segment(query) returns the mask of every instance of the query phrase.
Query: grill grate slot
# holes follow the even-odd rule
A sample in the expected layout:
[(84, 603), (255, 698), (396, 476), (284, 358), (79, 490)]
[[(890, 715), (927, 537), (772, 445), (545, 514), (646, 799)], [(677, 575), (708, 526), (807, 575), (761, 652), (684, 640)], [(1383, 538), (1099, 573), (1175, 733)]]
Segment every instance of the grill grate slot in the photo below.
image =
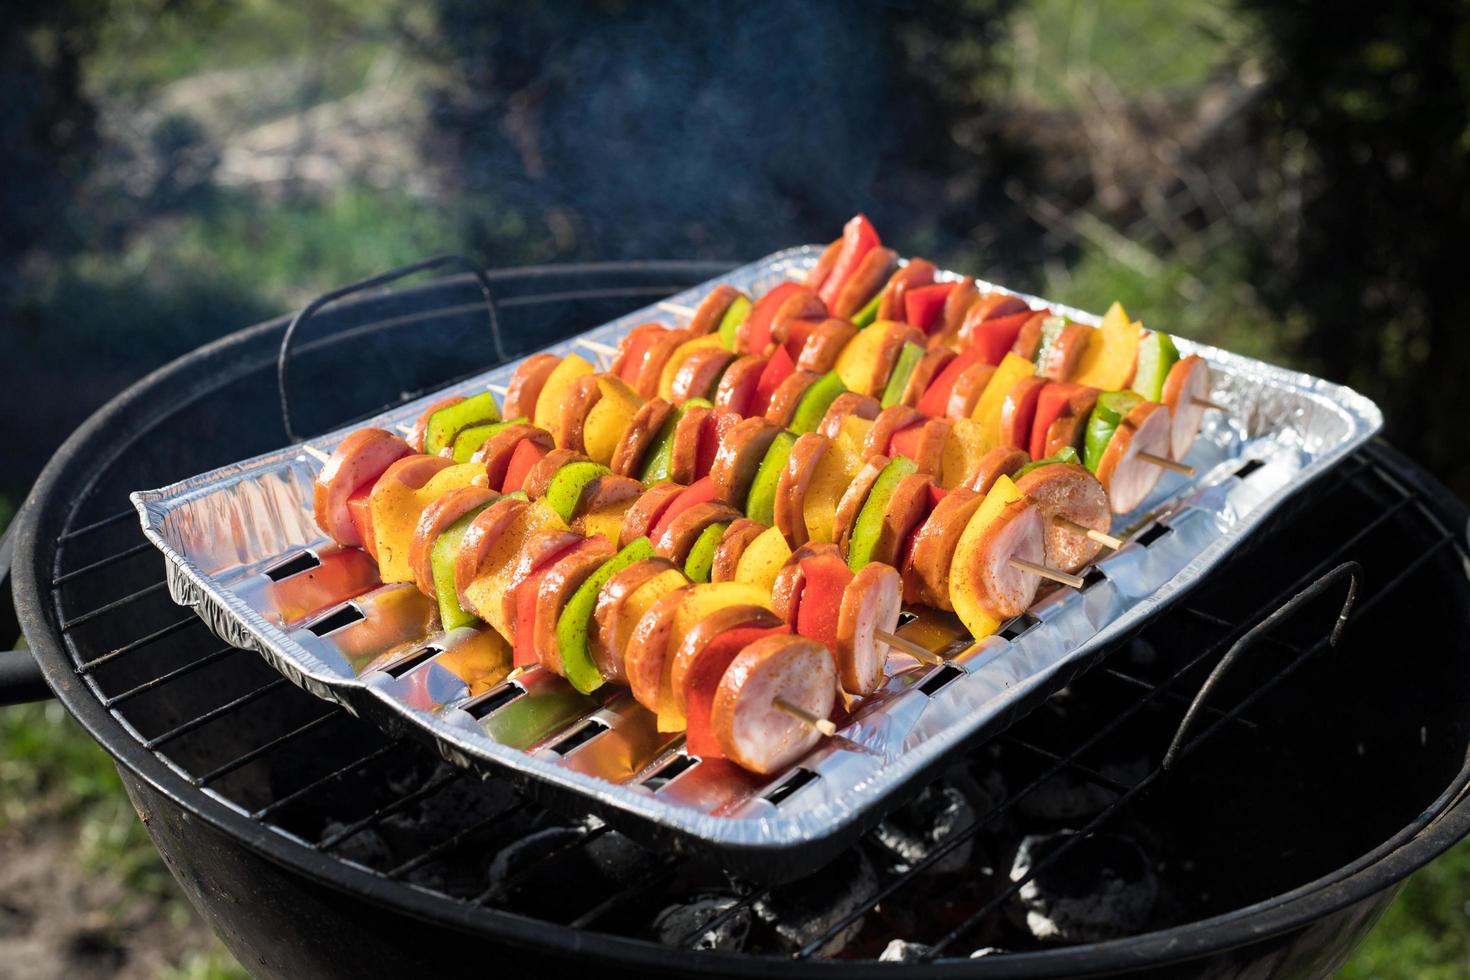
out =
[(347, 604), (310, 624), (307, 628), (310, 632), (319, 637), (325, 636), (337, 630), (365, 619), (364, 613), (355, 605)]
[(322, 561), (313, 551), (303, 551), (273, 564), (262, 572), (272, 581), (277, 582), (282, 580), (320, 566)]

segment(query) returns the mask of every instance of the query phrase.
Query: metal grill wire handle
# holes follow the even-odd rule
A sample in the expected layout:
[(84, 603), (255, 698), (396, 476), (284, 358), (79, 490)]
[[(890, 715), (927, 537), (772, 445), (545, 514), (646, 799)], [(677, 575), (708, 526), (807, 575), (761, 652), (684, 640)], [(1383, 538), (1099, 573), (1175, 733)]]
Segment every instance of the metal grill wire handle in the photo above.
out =
[(414, 274), (441, 268), (448, 265), (457, 265), (469, 271), (477, 280), (486, 305), (489, 324), (496, 355), (502, 363), (508, 359), (501, 335), (496, 306), (489, 281), (483, 269), (470, 259), (460, 254), (447, 253), (378, 274), (321, 295), (296, 314), (288, 325), (283, 335), (277, 358), (277, 379), (283, 428), (290, 442), (301, 442), (304, 437), (296, 431), (292, 423), (288, 397), (288, 371), (291, 344), (299, 327), (326, 306), (351, 294), (391, 283)]
[(1327, 572), (1280, 606), (1239, 638), (1223, 656), (1200, 688), (1179, 725), (1164, 757), (1161, 769), (1170, 770), (1183, 750), (1185, 738), (1204, 709), (1209, 698), (1224, 676), (1250, 646), (1282, 620), (1292, 615), (1301, 607), (1324, 592), (1345, 576), (1349, 578), (1348, 590), (1331, 632), (1328, 644), (1333, 647), (1337, 645), (1355, 602), (1363, 571), (1357, 561), (1347, 561)]

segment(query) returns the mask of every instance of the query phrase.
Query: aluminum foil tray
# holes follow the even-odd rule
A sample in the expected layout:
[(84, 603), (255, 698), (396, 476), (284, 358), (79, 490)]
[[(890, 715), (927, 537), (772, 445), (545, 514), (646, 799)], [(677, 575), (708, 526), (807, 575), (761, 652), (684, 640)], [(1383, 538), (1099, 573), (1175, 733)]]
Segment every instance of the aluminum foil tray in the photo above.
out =
[[(633, 836), (669, 849), (710, 853), (735, 872), (774, 882), (813, 870), (857, 837), (962, 745), (1001, 730), (1202, 578), (1276, 508), (1381, 428), (1381, 413), (1371, 401), (1343, 386), (1181, 339), (1181, 351), (1206, 356), (1214, 372), (1212, 399), (1230, 408), (1229, 417), (1211, 411), (1188, 459), (1197, 476), (1165, 475), (1143, 507), (1115, 521), (1114, 533), (1129, 533), (1129, 544), (1097, 563), (1084, 589), (1050, 591), (1021, 618), (979, 644), (954, 643), (946, 665), (931, 667), (894, 655), (885, 687), (856, 710), (853, 721), (785, 773), (759, 779), (723, 761), (690, 759), (680, 739), (657, 733), (651, 716), (618, 687), (587, 697), (538, 667), (506, 682), (472, 630), (430, 634), (430, 605), (411, 584), (382, 586), (366, 555), (328, 542), (312, 519), (312, 482), (320, 464), (297, 445), (251, 459), (160, 489), (132, 494), (146, 536), (164, 553), (173, 600), (194, 609), (226, 642), (257, 651), (294, 683), (386, 728), (426, 738), (453, 764), (515, 780), (552, 807), (594, 813)], [(818, 247), (784, 250), (671, 298), (692, 307), (719, 281), (757, 295), (817, 261)], [(639, 322), (674, 320), (651, 306), (583, 334), (611, 345)], [(414, 419), (438, 392), (367, 422), (388, 428)], [(510, 380), (513, 362), (449, 389), (466, 394)], [(328, 451), (350, 430), (345, 428), (312, 441)], [(1096, 316), (1047, 302), (1052, 309), (1095, 325)], [(548, 349), (570, 353), (573, 339)]]

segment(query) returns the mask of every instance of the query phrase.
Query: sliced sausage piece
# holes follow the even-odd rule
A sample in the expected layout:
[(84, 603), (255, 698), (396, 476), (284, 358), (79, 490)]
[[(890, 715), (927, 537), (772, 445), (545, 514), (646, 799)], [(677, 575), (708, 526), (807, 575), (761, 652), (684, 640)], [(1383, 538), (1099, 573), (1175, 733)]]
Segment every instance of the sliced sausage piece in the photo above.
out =
[(567, 601), (586, 579), (614, 554), (614, 546), (604, 536), (598, 536), (582, 539), (581, 543), (555, 561), (539, 582), (537, 590), (533, 645), (538, 662), (545, 668), (561, 676), (566, 676), (556, 635), (557, 621)]
[(718, 381), (712, 402), (717, 410), (731, 412), (743, 417), (749, 414), (760, 376), (767, 363), (767, 358), (756, 355), (744, 355), (733, 360), (726, 368)]
[(816, 264), (808, 272), (803, 283), (806, 287), (818, 290), (833, 268), (842, 249), (843, 239), (840, 237), (829, 244), (822, 252)]
[(657, 520), (677, 496), (687, 488), (673, 483), (659, 483), (645, 490), (625, 513), (618, 546), (624, 547), (636, 540), (647, 535)]
[(865, 456), (887, 455), (890, 442), (894, 433), (922, 420), (923, 416), (914, 409), (904, 405), (894, 405), (880, 411), (864, 438), (862, 451)]
[(797, 438), (778, 482), (774, 505), (774, 522), (792, 548), (798, 548), (809, 539), (804, 514), (804, 502), (808, 487), (819, 463), (830, 446), (830, 439), (816, 432), (808, 432)]
[(841, 497), (835, 510), (833, 530), (835, 540), (841, 550), (846, 553), (850, 535), (859, 513), (880, 472), (891, 461), (885, 455), (870, 456), (859, 470)]
[(1103, 546), (1055, 519), (1060, 517), (1096, 531), (1108, 532), (1111, 524), (1108, 497), (1097, 478), (1079, 464), (1059, 463), (1046, 465), (1031, 471), (1016, 482), (1017, 488), (1040, 508), (1044, 521), (1044, 542), (1047, 566), (1071, 573), (1077, 572), (1093, 561)]
[(718, 499), (735, 507), (743, 507), (752, 481), (761, 462), (782, 427), (764, 418), (756, 417), (743, 419), (728, 431), (720, 443), (709, 475), (717, 490)]
[(775, 706), (778, 698), (823, 719), (830, 715), (836, 699), (836, 671), (832, 656), (822, 644), (798, 636), (776, 635), (761, 638), (741, 652), (725, 671), (711, 709), (711, 729), (726, 758), (751, 771), (767, 775), (783, 770), (809, 752), (821, 738), (820, 731)]
[(1000, 413), (1001, 441), (1003, 445), (1021, 449), (1029, 447), (1032, 428), (1040, 392), (1048, 382), (1044, 379), (1033, 375), (1019, 379), (1012, 387), (1003, 400)]
[(644, 351), (633, 375), (634, 380), (629, 384), (641, 398), (651, 399), (657, 396), (659, 383), (664, 366), (677, 348), (690, 339), (692, 335), (686, 330), (671, 330), (654, 340)]
[(514, 635), (520, 628), (517, 615), (517, 591), (537, 571), (544, 568), (553, 560), (586, 540), (582, 536), (566, 530), (550, 528), (540, 528), (527, 534), (517, 553), (514, 566), (507, 577), (505, 593), (501, 596), (503, 617), (512, 629), (511, 641), (515, 639)]
[(548, 353), (539, 353), (526, 358), (516, 369), (510, 380), (504, 402), (504, 416), (508, 419), (533, 417), (536, 403), (547, 379), (562, 360), (560, 356)]
[(568, 390), (567, 401), (562, 405), (554, 435), (558, 446), (584, 454), (583, 431), (588, 413), (601, 397), (601, 388), (598, 384), (598, 377), (594, 373), (577, 377)]
[(695, 481), (698, 462), (698, 453), (701, 435), (706, 422), (713, 414), (713, 410), (702, 406), (695, 406), (684, 411), (675, 424), (672, 436), (669, 475), (670, 482), (687, 486)]
[(873, 375), (869, 385), (869, 391), (881, 395), (884, 390), (893, 371), (905, 343), (913, 343), (923, 346), (925, 335), (917, 328), (906, 323), (894, 322), (888, 326), (882, 342), (878, 349)]
[(682, 567), (687, 560), (690, 548), (709, 525), (723, 522), (727, 523), (741, 517), (740, 513), (723, 503), (708, 501), (689, 508), (674, 518), (653, 543), (655, 554), (669, 559)]
[(700, 347), (691, 352), (677, 369), (671, 384), (672, 401), (677, 405), (682, 404), (692, 398), (710, 398), (714, 393), (722, 372), (735, 358), (734, 353), (718, 347)]
[(995, 371), (995, 365), (978, 362), (967, 366), (955, 379), (945, 413), (947, 417), (952, 419), (969, 418)]
[(525, 439), (532, 439), (544, 449), (551, 450), (554, 446), (554, 440), (550, 432), (528, 423), (510, 423), (496, 432), (479, 447), (471, 457), (471, 461), (483, 463), (486, 467), (487, 485), (492, 488), (500, 488), (504, 482), (509, 463), (516, 447)]
[(958, 281), (947, 296), (940, 323), (931, 336), (931, 346), (949, 346), (956, 341), (969, 309), (979, 298), (979, 291), (973, 277), (967, 276)]
[(714, 555), (711, 572), (711, 582), (720, 582), (733, 581), (740, 558), (746, 548), (752, 541), (767, 529), (764, 525), (746, 518), (741, 518), (732, 522), (723, 535)]
[(699, 336), (711, 333), (717, 328), (728, 309), (741, 294), (739, 290), (728, 284), (722, 283), (715, 286), (699, 304), (687, 327), (691, 336)]
[[(628, 377), (634, 375), (636, 366), (629, 363), (637, 350), (641, 359), (641, 344), (669, 332), (670, 328), (656, 322), (645, 322), (632, 328), (617, 344), (617, 350), (607, 373), (618, 377), (626, 382)], [(624, 368), (628, 368), (626, 376)]]
[(420, 515), (410, 545), (409, 562), (414, 575), (414, 582), (422, 593), (431, 598), (436, 597), (431, 560), (431, 548), (442, 532), (470, 511), (495, 499), (497, 495), (484, 488), (471, 486), (453, 489), (430, 504)]
[(904, 596), (907, 601), (926, 604), (952, 611), (953, 607), (950, 597), (950, 570), (956, 547), (961, 535), (983, 500), (983, 495), (957, 487), (940, 500), (916, 534), (908, 563), (903, 569)]
[(624, 651), (624, 672), (635, 699), (648, 710), (656, 713), (659, 709), (658, 697), (673, 630), (674, 618), (679, 606), (689, 596), (689, 586), (672, 591), (656, 600), (634, 626)]
[(796, 549), (778, 571), (772, 586), (772, 610), (794, 630), (796, 626), (796, 615), (802, 590), (805, 585), (805, 576), (802, 565), (805, 560), (827, 554), (842, 560), (842, 556), (835, 545), (829, 542), (810, 542)]
[(637, 498), (648, 489), (640, 482), (634, 479), (613, 474), (601, 474), (588, 481), (581, 493), (575, 512), (581, 515), (601, 510)]
[(660, 398), (651, 398), (637, 409), (618, 442), (610, 461), (610, 468), (617, 474), (636, 478), (640, 474), (645, 454), (674, 410), (670, 403)]
[(335, 541), (345, 546), (358, 547), (363, 543), (349, 512), (348, 500), (359, 488), (377, 479), (395, 462), (412, 454), (411, 448), (405, 440), (385, 430), (377, 428), (363, 428), (350, 433), (335, 449), (316, 477), (313, 486), (314, 515), (317, 525)]
[(946, 348), (934, 348), (926, 351), (914, 368), (900, 397), (900, 403), (911, 407), (916, 406), (933, 380), (956, 356), (953, 350)]
[(1060, 382), (1070, 380), (1092, 338), (1093, 328), (1080, 323), (1069, 323), (1063, 328), (1044, 355), (1042, 362), (1038, 364), (1038, 371), (1041, 376), (1050, 380)]
[(913, 458), (919, 472), (935, 476), (940, 473), (945, 440), (953, 424), (947, 419), (929, 419), (921, 425), (917, 449)]
[(892, 634), (896, 630), (901, 609), (902, 589), (899, 573), (891, 566), (874, 561), (863, 566), (844, 590), (838, 618), (836, 659), (840, 684), (848, 693), (861, 696), (872, 693), (882, 684), (889, 645), (875, 636), (877, 630)]
[(1050, 314), (1050, 310), (1040, 310), (1024, 322), (1012, 347), (1012, 351), (1018, 355), (1028, 360), (1035, 361), (1039, 351), (1041, 337), (1041, 328), (1044, 321)]
[(961, 343), (965, 344), (971, 341), (980, 324), (987, 320), (1008, 316), (1027, 311), (1029, 308), (1023, 300), (1012, 295), (992, 292), (981, 296), (967, 310), (959, 331), (958, 338)]
[(1208, 362), (1198, 355), (1191, 355), (1181, 359), (1172, 366), (1164, 383), (1161, 400), (1168, 409), (1172, 420), (1170, 445), (1171, 458), (1182, 461), (1197, 438), (1205, 409), (1196, 400), (1208, 400), (1211, 392), (1211, 376)]
[(962, 486), (983, 495), (988, 492), (1000, 476), (1010, 475), (1030, 461), (1029, 455), (1022, 450), (1008, 447), (1003, 447), (986, 452), (977, 463), (974, 471), (963, 481)]
[(461, 606), (485, 619), (485, 615), (473, 606), (466, 593), (469, 586), (480, 574), (486, 556), (529, 503), (517, 498), (500, 498), (475, 517), (467, 529), (456, 555), (454, 571), (455, 586)]
[(415, 453), (423, 453), (427, 428), (430, 417), (442, 409), (466, 400), (461, 396), (455, 395), (444, 398), (432, 404), (424, 410), (416, 420), (406, 436), (406, 440)]
[(909, 289), (933, 284), (937, 268), (932, 262), (921, 258), (913, 258), (906, 265), (891, 276), (880, 297), (877, 319), (881, 321), (900, 321), (905, 319), (904, 297)]
[(580, 461), (589, 461), (586, 456), (574, 450), (566, 448), (558, 448), (552, 450), (534, 464), (527, 473), (522, 488), (527, 494), (528, 498), (534, 501), (545, 495), (556, 472), (569, 463)]
[(675, 568), (674, 564), (663, 558), (650, 558), (637, 561), (614, 573), (599, 591), (593, 615), (596, 641), (589, 644), (594, 661), (603, 677), (612, 682), (622, 683), (626, 681), (622, 654), (637, 621), (632, 619), (624, 608), (627, 598), (656, 576)]
[(1069, 447), (1076, 451), (1079, 457), (1083, 456), (1086, 424), (1092, 412), (1099, 394), (1097, 389), (1085, 386), (1070, 397), (1063, 411), (1049, 427), (1044, 439), (1043, 458), (1054, 456)]
[(771, 322), (771, 336), (777, 343), (785, 344), (790, 335), (794, 324), (798, 321), (820, 321), (829, 317), (826, 305), (814, 290), (802, 289), (793, 293), (784, 300), (774, 313)]
[(765, 417), (783, 429), (789, 426), (802, 396), (821, 376), (813, 372), (799, 370), (794, 372), (779, 384), (771, 395)]
[(859, 330), (849, 320), (829, 318), (812, 329), (796, 359), (796, 368), (823, 374), (833, 369), (842, 350), (856, 337)]
[(881, 410), (881, 402), (871, 396), (850, 391), (839, 394), (830, 405), (816, 431), (830, 439), (835, 439), (840, 431), (844, 420), (850, 416), (873, 421)]
[(866, 253), (843, 286), (831, 308), (832, 315), (851, 320), (884, 285), (898, 260), (898, 255), (894, 250), (881, 246), (872, 249)]
[(976, 552), (976, 567), (967, 570), (977, 588), (978, 602), (991, 617), (1004, 621), (1023, 613), (1032, 603), (1041, 580), (1038, 574), (1011, 563), (1011, 558), (1021, 558), (1036, 564), (1044, 564), (1045, 556), (1042, 515), (1039, 507), (1029, 499), (1012, 501), (983, 531)]
[(1134, 407), (1119, 425), (1100, 459), (1096, 475), (1108, 496), (1113, 514), (1125, 514), (1140, 506), (1157, 483), (1163, 472), (1157, 465), (1137, 458), (1140, 451), (1167, 458), (1170, 450), (1171, 422), (1167, 408), (1160, 403), (1142, 402)]
[(721, 608), (696, 624), (686, 635), (674, 638), (671, 645), (670, 688), (675, 705), (682, 715), (688, 710), (687, 689), (690, 671), (707, 645), (718, 635), (732, 629), (743, 628), (771, 629), (781, 626), (781, 620), (769, 610), (761, 606), (740, 604)]

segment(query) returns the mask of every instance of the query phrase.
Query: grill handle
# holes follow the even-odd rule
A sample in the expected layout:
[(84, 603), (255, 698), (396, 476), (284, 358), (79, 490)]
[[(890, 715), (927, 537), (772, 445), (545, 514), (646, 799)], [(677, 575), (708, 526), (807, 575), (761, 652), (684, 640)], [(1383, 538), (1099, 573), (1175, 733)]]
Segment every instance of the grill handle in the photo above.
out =
[[(1204, 709), (1208, 699), (1223, 677), (1251, 645), (1282, 620), (1292, 615), (1302, 606), (1324, 592), (1345, 577), (1349, 579), (1348, 590), (1329, 637), (1329, 645), (1335, 648), (1346, 625), (1360, 586), (1362, 567), (1357, 561), (1347, 561), (1325, 573), (1241, 636), (1222, 657), (1195, 696), (1176, 731), (1163, 760), (1161, 769), (1168, 770), (1173, 767), (1184, 746), (1185, 738)], [(1239, 708), (1231, 711), (1216, 724), (1222, 723), (1235, 715)]]
[[(40, 667), (28, 650), (0, 650), (0, 707), (49, 699), (52, 693), (44, 680)], [(11, 595), (11, 570), (13, 547), (11, 530), (7, 530), (0, 538), (0, 643), (8, 643), (19, 639), (21, 631)]]
[(461, 254), (447, 253), (381, 273), (321, 295), (296, 314), (285, 329), (277, 357), (277, 380), (283, 429), (292, 443), (303, 441), (304, 437), (295, 430), (290, 412), (288, 390), (288, 371), (292, 342), (298, 328), (324, 307), (351, 294), (391, 283), (414, 274), (454, 265), (464, 268), (475, 277), (485, 301), (491, 334), (497, 356), (502, 364), (508, 359), (501, 335), (496, 306), (488, 278), (480, 266)]

